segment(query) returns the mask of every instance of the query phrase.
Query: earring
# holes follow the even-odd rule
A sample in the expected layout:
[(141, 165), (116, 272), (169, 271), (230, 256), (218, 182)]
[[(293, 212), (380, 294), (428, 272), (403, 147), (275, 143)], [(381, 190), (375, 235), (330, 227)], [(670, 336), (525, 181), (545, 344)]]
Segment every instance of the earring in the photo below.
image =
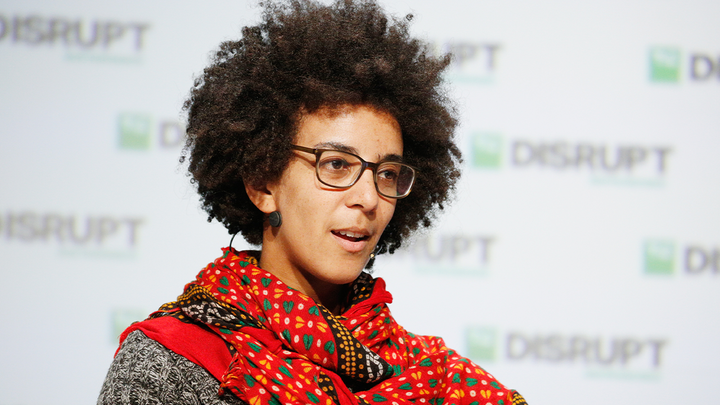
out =
[(269, 223), (271, 227), (275, 227), (275, 228), (279, 227), (282, 223), (282, 217), (279, 211), (274, 211), (269, 214)]
[(381, 252), (382, 251), (382, 247), (380, 245), (376, 245), (369, 257), (370, 260), (374, 260)]
[(235, 237), (238, 234), (236, 233), (232, 235), (228, 248), (229, 246), (231, 249), (233, 241)]
[(382, 248), (381, 246), (377, 245), (376, 245), (372, 252), (369, 256), (368, 260), (365, 266), (365, 270), (370, 274), (372, 274), (372, 269), (377, 255), (381, 252)]

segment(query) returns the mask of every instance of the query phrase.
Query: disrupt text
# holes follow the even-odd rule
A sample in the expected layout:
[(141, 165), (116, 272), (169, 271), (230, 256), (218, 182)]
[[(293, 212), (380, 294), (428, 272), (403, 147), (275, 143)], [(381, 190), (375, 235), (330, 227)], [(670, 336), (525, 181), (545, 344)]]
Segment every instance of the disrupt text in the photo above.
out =
[(659, 174), (663, 174), (667, 166), (667, 158), (672, 149), (668, 147), (619, 146), (611, 147), (604, 145), (595, 145), (587, 143), (579, 143), (575, 144), (563, 141), (551, 142), (533, 142), (521, 140), (517, 140), (512, 143), (511, 154), (511, 161), (514, 166), (544, 166), (559, 169), (571, 168), (597, 170), (611, 172), (631, 172), (640, 165), (649, 165)]
[(641, 339), (629, 337), (622, 337), (608, 338), (577, 335), (566, 336), (559, 334), (537, 335), (531, 335), (523, 333), (509, 333), (507, 337), (507, 358), (511, 360), (530, 360), (555, 363), (564, 362), (576, 362), (604, 366), (624, 366), (642, 361), (646, 365), (656, 368), (660, 366), (662, 361), (662, 351), (668, 343), (666, 339)]
[(138, 229), (144, 219), (135, 217), (88, 216), (65, 215), (54, 213), (40, 213), (29, 211), (22, 212), (8, 212), (0, 217), (0, 236), (7, 240), (17, 240), (27, 242), (54, 242), (63, 244), (82, 245), (88, 245), (92, 244), (100, 246), (111, 240), (123, 240), (130, 247), (135, 246), (138, 239)]
[(75, 47), (81, 49), (109, 49), (118, 42), (126, 41), (131, 49), (138, 51), (143, 49), (145, 32), (151, 26), (147, 23), (135, 22), (103, 21), (99, 20), (89, 21), (59, 17), (42, 17), (38, 15), (8, 17), (0, 13), (0, 42), (8, 40), (14, 43), (24, 43), (36, 45), (45, 44), (51, 45), (61, 44), (67, 47)]

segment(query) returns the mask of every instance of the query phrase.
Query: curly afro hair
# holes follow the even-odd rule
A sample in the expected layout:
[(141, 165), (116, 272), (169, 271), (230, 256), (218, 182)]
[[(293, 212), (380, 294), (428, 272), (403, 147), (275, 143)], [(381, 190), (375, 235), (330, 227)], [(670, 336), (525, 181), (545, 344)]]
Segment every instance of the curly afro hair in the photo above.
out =
[(427, 45), (409, 36), (408, 28), (410, 14), (404, 19), (389, 18), (375, 2), (363, 0), (338, 0), (328, 6), (309, 0), (291, 0), (283, 3), (263, 2), (263, 20), (259, 25), (242, 28), (242, 39), (222, 43), (211, 64), (197, 80), (184, 107), (188, 114), (188, 139), (180, 161), (189, 160), (188, 169), (210, 221), (214, 218), (222, 222), (231, 234), (240, 232), (250, 244), (262, 244), (264, 214), (254, 206), (245, 192), (244, 183), (260, 186), (279, 179), (292, 156), (290, 146), (296, 134), (299, 118), (322, 109), (339, 110), (343, 107), (365, 105), (390, 114), (398, 121), (402, 132), (404, 151), (403, 161), (420, 169), (411, 195), (398, 202), (393, 217), (379, 241), (377, 253), (393, 252), (410, 233), (421, 227), (429, 227), (435, 214), (450, 197), (459, 176), (460, 152), (453, 139), (457, 121), (455, 108), (445, 94), (441, 74), (450, 62), (450, 56), (435, 57), (429, 50)]

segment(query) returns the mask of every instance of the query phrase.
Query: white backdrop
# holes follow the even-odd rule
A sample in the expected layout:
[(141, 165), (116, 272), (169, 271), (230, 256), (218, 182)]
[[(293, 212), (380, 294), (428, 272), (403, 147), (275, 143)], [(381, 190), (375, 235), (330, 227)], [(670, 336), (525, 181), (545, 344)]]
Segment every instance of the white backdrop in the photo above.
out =
[[(438, 52), (453, 50), (459, 57), (448, 74), (463, 117), (458, 139), (466, 158), (457, 200), (432, 230), (396, 256), (379, 258), (374, 275), (385, 278), (396, 302), (390, 308), (401, 324), (415, 333), (438, 335), (523, 394), (531, 404), (607, 404), (712, 402), (720, 393), (716, 380), (720, 372), (720, 167), (720, 3), (696, 0), (578, 2), (574, 1), (396, 1), (384, 2), (391, 13), (416, 15), (413, 32), (433, 43)], [(129, 1), (115, 4), (76, 0), (63, 2), (0, 0), (0, 255), (2, 324), (0, 328), (0, 404), (94, 404), (123, 327), (176, 297), (186, 283), (230, 241), (219, 223), (208, 224), (178, 160), (183, 134), (181, 107), (193, 80), (221, 41), (238, 37), (241, 26), (257, 21), (258, 10), (251, 2)]]

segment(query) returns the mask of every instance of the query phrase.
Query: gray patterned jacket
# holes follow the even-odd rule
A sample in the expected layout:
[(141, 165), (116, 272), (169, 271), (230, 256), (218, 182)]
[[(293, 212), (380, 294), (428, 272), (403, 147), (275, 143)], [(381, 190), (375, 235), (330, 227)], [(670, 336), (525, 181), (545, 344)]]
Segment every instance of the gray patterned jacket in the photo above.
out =
[(246, 405), (243, 401), (230, 394), (219, 396), (219, 381), (204, 369), (149, 338), (140, 331), (133, 331), (124, 341), (107, 374), (97, 402), (98, 405), (129, 404), (147, 405), (151, 404), (196, 405)]

